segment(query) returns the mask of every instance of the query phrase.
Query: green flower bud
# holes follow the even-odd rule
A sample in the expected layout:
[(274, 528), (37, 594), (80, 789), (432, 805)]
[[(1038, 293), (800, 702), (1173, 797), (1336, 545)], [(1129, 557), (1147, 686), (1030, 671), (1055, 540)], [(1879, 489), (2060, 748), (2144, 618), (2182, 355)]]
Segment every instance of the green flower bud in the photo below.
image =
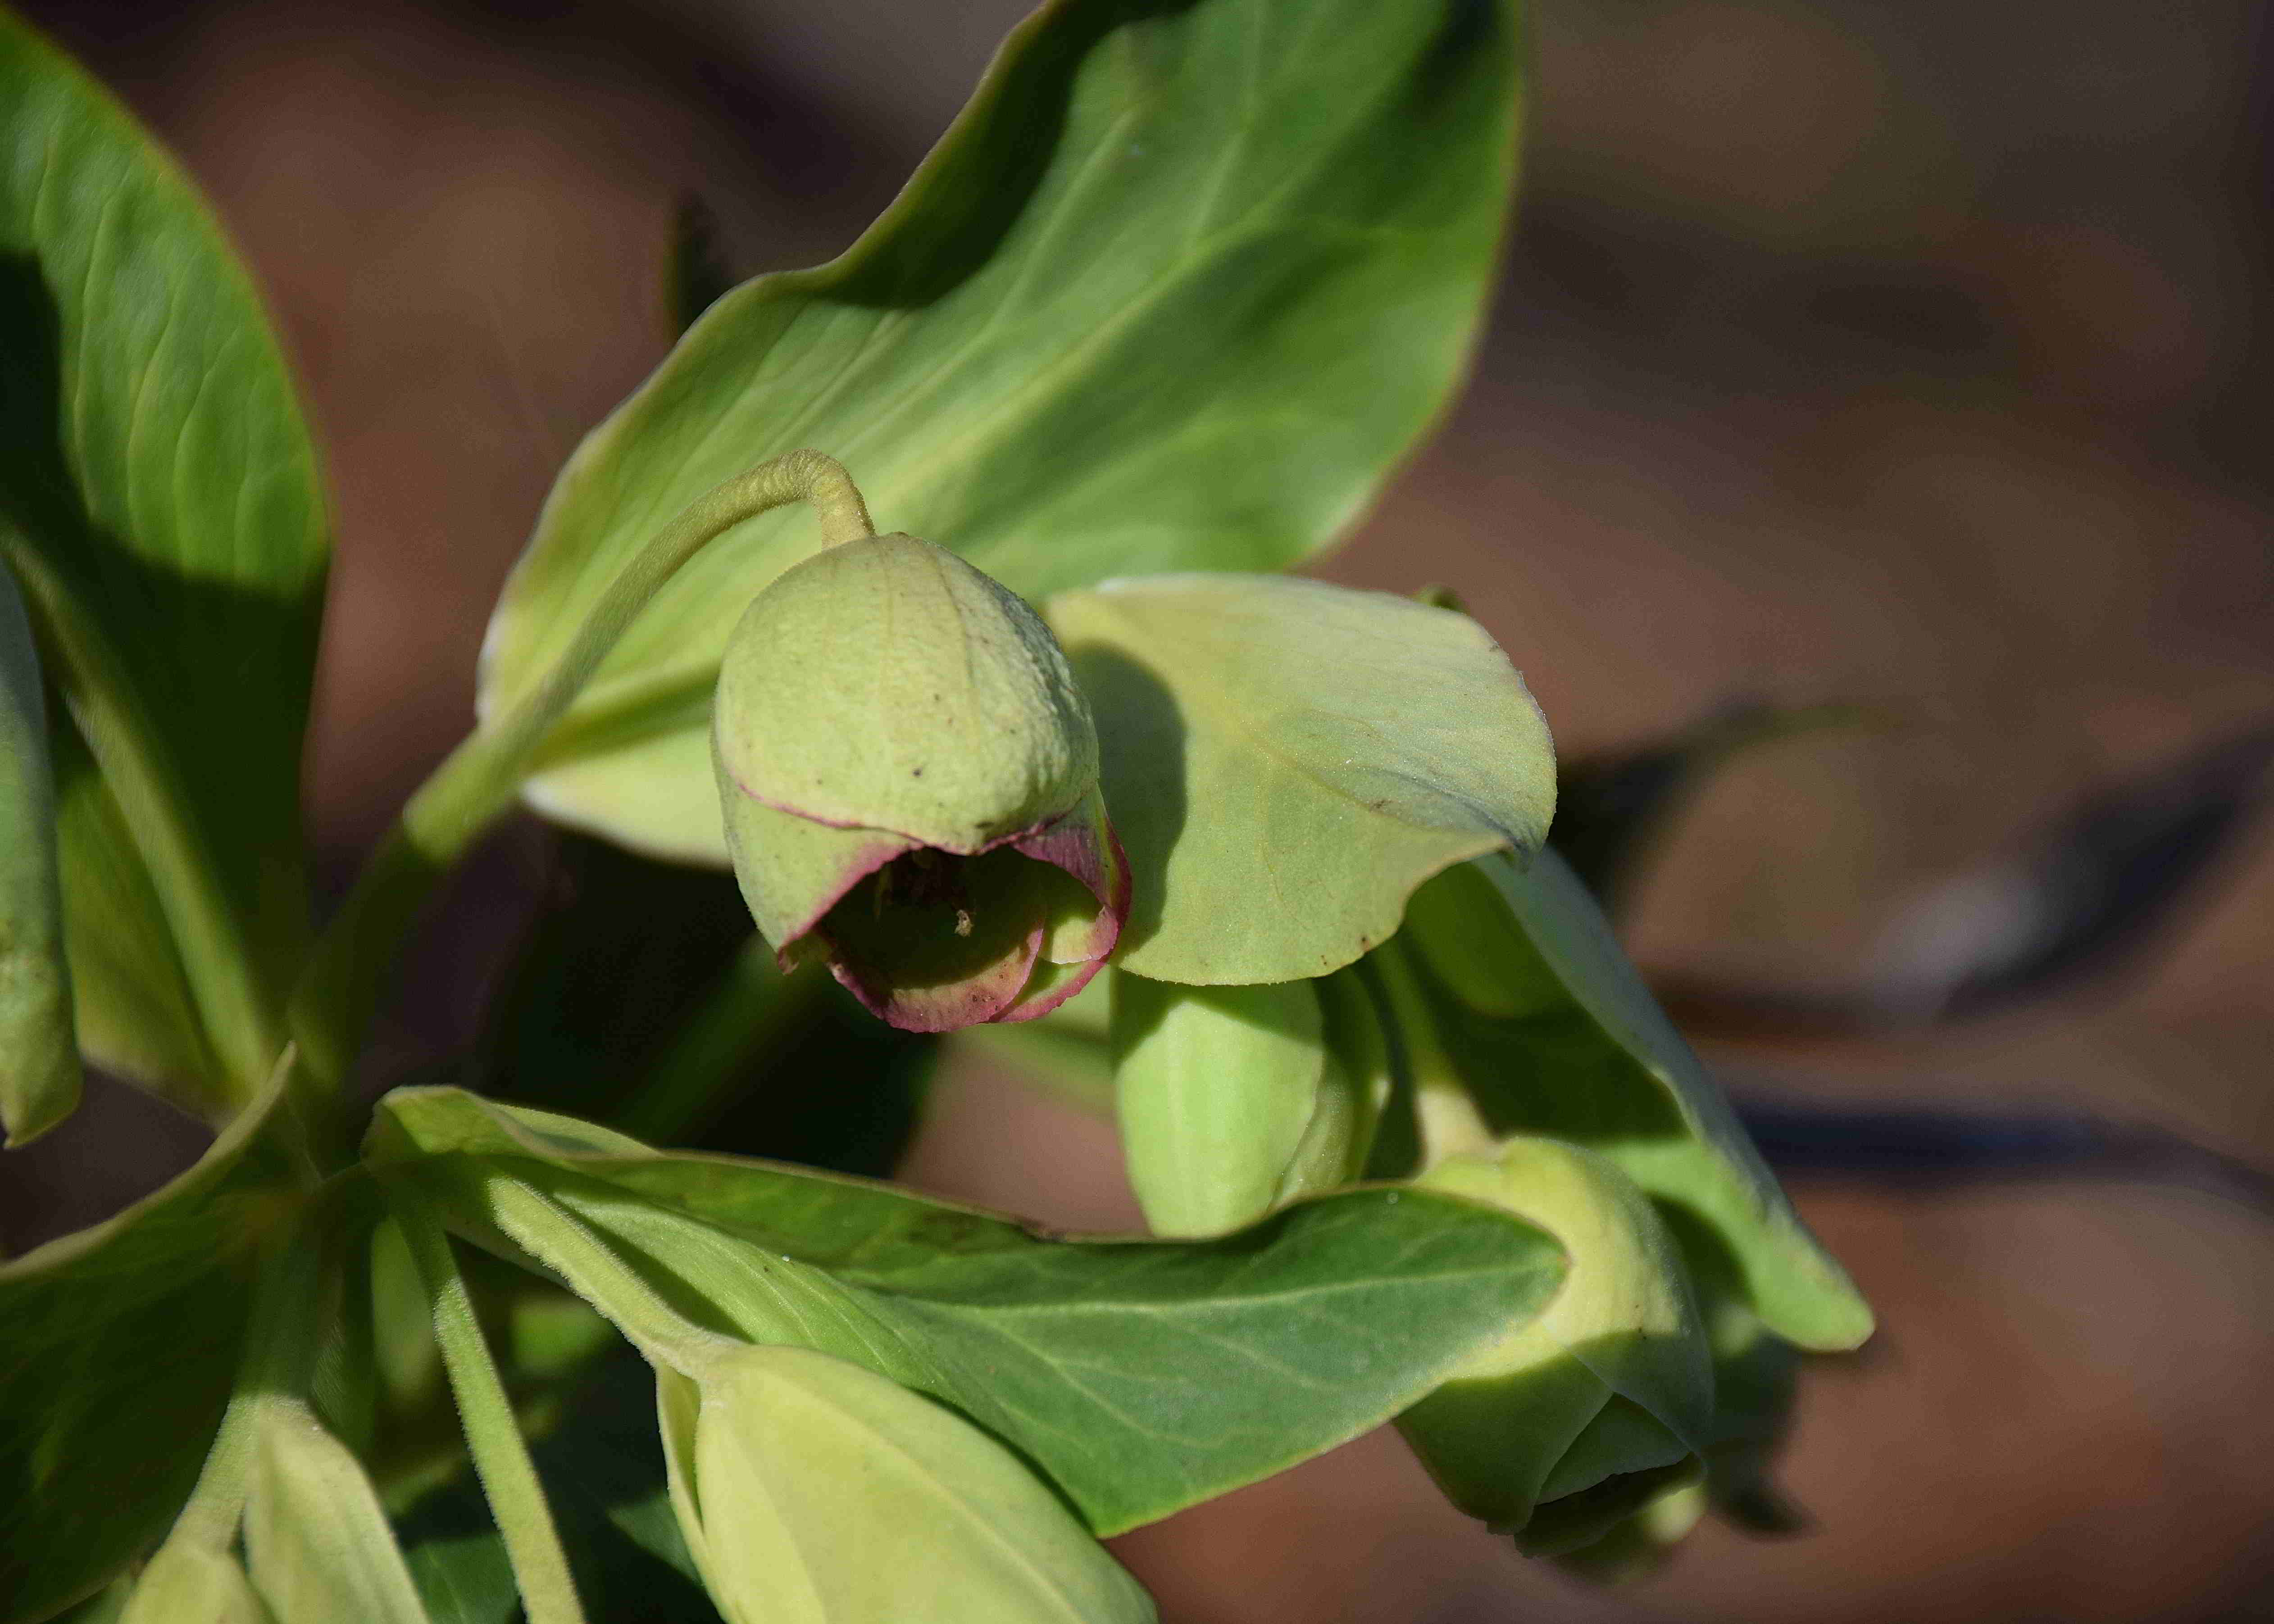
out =
[(1695, 1474), (1694, 1448), (1713, 1412), (1712, 1357), (1679, 1252), (1645, 1196), (1605, 1157), (1559, 1140), (1510, 1139), (1495, 1158), (1452, 1157), (1417, 1183), (1513, 1210), (1557, 1237), (1570, 1257), (1567, 1281), (1547, 1308), (1476, 1355), (1445, 1384), (1399, 1418), (1400, 1429), (1455, 1505), (1542, 1555), (1592, 1543), (1650, 1499)]
[(1051, 633), (1020, 599), (951, 553), (907, 535), (843, 542), (786, 571), (754, 599), (730, 638), (718, 687), (712, 739), (731, 857), (753, 918), (786, 966), (814, 953), (878, 1017), (906, 1030), (940, 1031), (1043, 1015), (1087, 984), (1113, 948), (1130, 905), (1128, 868), (1098, 791), (1097, 743), (1089, 710)]
[(1253, 986), (1184, 987), (1118, 972), (1113, 978), (1110, 1035), (1117, 1113), (1129, 1179), (1152, 1231), (1170, 1237), (1211, 1237), (1242, 1227), (1284, 1202), (1338, 1186), (1359, 1174), (1387, 1088), (1386, 1069), (1379, 1063), (1379, 1029), (1363, 991), (1347, 972), (1320, 979)]
[(272, 1615), (255, 1594), (242, 1567), (231, 1554), (177, 1537), (162, 1546), (139, 1574), (117, 1624), (272, 1624)]
[(802, 1348), (752, 1345), (720, 1354), (698, 1381), (659, 1366), (659, 1402), (673, 1505), (707, 1588), (727, 1624), (1150, 1624), (1155, 1612), (1143, 1590), (1033, 1472), (1001, 1445), (946, 1408), (862, 1366)]
[(427, 1616), (375, 1490), (354, 1455), (297, 1399), (266, 1397), (252, 1442), (248, 1499), (243, 1517), (246, 1565), (253, 1587), (281, 1620), (353, 1620), (361, 1624), (427, 1624)]

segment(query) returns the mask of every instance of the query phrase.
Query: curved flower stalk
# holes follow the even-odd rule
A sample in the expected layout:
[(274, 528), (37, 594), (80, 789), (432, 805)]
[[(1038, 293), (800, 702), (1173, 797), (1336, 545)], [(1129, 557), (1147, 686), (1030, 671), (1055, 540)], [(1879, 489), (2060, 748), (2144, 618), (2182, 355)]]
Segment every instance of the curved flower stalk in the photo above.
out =
[(906, 1030), (937, 1031), (1042, 1016), (1088, 983), (1114, 947), (1130, 905), (1130, 874), (1098, 789), (1098, 742), (1089, 708), (1049, 628), (1017, 598), (952, 553), (898, 533), (839, 544), (784, 573), (754, 600), (732, 634), (713, 710), (713, 754), (733, 867), (757, 925), (786, 966), (815, 955), (878, 1017)]

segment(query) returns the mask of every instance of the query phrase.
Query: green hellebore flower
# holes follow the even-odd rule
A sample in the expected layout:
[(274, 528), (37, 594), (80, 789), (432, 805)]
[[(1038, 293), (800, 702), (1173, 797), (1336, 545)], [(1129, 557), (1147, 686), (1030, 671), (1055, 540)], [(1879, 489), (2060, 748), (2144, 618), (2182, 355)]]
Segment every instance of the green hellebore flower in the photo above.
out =
[(869, 1009), (896, 1027), (926, 1032), (1036, 1018), (1081, 989), (1112, 951), (1129, 907), (1129, 870), (1098, 790), (1098, 749), (1090, 710), (1050, 632), (1020, 598), (953, 554), (914, 537), (894, 534), (840, 544), (786, 571), (755, 598), (731, 635), (718, 685), (712, 739), (730, 853), (746, 902), (785, 966), (817, 953)]
[(673, 1504), (707, 1589), (729, 1624), (1150, 1624), (1156, 1613), (1146, 1593), (1035, 1475), (1000, 1444), (946, 1408), (862, 1366), (806, 1349), (750, 1345), (718, 1356), (697, 1380), (659, 1366), (659, 1404)]

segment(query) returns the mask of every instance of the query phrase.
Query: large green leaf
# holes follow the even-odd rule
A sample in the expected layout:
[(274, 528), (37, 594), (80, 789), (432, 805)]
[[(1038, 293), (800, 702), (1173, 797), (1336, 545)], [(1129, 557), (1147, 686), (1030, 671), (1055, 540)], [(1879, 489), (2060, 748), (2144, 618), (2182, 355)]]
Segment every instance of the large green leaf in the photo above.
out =
[(1239, 1234), (1201, 1244), (1051, 1238), (1002, 1217), (922, 1199), (888, 1186), (729, 1158), (657, 1154), (621, 1136), (544, 1113), (508, 1109), (450, 1089), (416, 1089), (388, 1095), (373, 1142), (474, 1237), (501, 1245), (491, 1191), (501, 1181), (538, 1192), (682, 1300), (754, 1341), (797, 1342), (856, 1361), (950, 1402), (1039, 1465), (1101, 1535), (1120, 1531), (1266, 1476), (1354, 1436), (1405, 1407), (1484, 1342), (1540, 1309), (1562, 1277), (1556, 1244), (1513, 1216), (1448, 1197), (1367, 1188), (1299, 1204)]
[(1096, 710), (1107, 801), (1135, 875), (1133, 906), (1116, 964), (1141, 976), (1197, 984), (1269, 982), (1317, 976), (1350, 963), (1397, 930), (1413, 888), (1449, 864), (1502, 847), (1525, 857), (1543, 841), (1554, 806), (1553, 748), (1539, 710), (1504, 655), (1472, 619), (1391, 595), (1273, 576), (1183, 575), (1118, 582), (1057, 596), (1044, 605)]
[[(1510, 197), (1518, 93), (1514, 16), (1503, 0), (1056, 0), (1015, 32), (970, 106), (892, 208), (844, 257), (816, 270), (759, 278), (712, 304), (651, 380), (587, 440), (564, 471), (492, 622), (481, 687), (486, 716), (531, 688), (612, 575), (657, 529), (709, 487), (770, 455), (810, 445), (845, 462), (882, 524), (950, 546), (1028, 597), (1129, 571), (1276, 568), (1318, 549), (1352, 521), (1443, 404), (1467, 358)], [(686, 567), (632, 627), (565, 726), (530, 794), (546, 811), (661, 853), (724, 862), (704, 724), (727, 633), (756, 590), (813, 547), (812, 519), (791, 512), (749, 523)]]
[(1392, 974), (1414, 974), (1424, 1006), (1409, 1037), (1418, 1064), (1447, 1066), (1492, 1134), (1537, 1133), (1571, 1139), (1603, 1154), (1652, 1197), (1699, 1222), (1728, 1250), (1751, 1304), (1775, 1332), (1804, 1347), (1829, 1351), (1857, 1346), (1871, 1331), (1871, 1313), (1842, 1270), (1807, 1231), (1710, 1076), (1656, 1004), (1593, 901), (1563, 861), (1547, 850), (1523, 873), (1498, 855), (1447, 872), (1415, 895), (1407, 929), (1393, 944)]
[(80, 1086), (57, 875), (55, 800), (38, 658), (11, 575), (0, 564), (0, 1144), (19, 1146), (53, 1126), (75, 1109)]
[(282, 1094), (282, 1071), (188, 1172), (117, 1216), (0, 1265), (0, 1624), (41, 1618), (98, 1585), (163, 1531), (187, 1493), (227, 1401), (248, 1318), (258, 1252), (295, 1207), (296, 1170), (268, 1130)]
[[(254, 1091), (276, 1056), (276, 1014), (252, 971), (290, 968), (307, 929), (299, 870), (298, 769), (327, 552), (327, 523), (312, 452), (282, 362), (252, 287), (191, 186), (126, 113), (19, 19), (0, 16), (0, 550), (20, 579), (56, 683), (102, 769), (132, 847), (115, 859), (144, 865), (182, 951), (202, 1019), (242, 1098)], [(131, 1067), (162, 1044), (98, 1057)], [(99, 1044), (112, 1022), (95, 1019), (84, 1030)]]

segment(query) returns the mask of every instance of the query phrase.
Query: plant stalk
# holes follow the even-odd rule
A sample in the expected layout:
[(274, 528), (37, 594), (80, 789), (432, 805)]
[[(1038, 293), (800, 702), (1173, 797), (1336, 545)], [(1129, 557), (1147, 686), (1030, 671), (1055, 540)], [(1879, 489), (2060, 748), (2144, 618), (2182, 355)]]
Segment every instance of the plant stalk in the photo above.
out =
[(414, 1200), (400, 1203), (395, 1210), (429, 1297), (435, 1329), (477, 1474), (502, 1536), (529, 1624), (584, 1624), (584, 1617), (554, 1520), (445, 1232), (425, 1206)]
[(312, 1077), (329, 1092), (339, 1089), (385, 987), (386, 974), (433, 887), (512, 803), (538, 749), (632, 621), (669, 577), (717, 537), (762, 514), (801, 500), (816, 508), (827, 546), (874, 535), (863, 500), (841, 466), (817, 451), (798, 450), (771, 459), (712, 489), (665, 527), (614, 577), (555, 661), (537, 683), (467, 737), (410, 798), (321, 938), (291, 1004), (291, 1021)]

